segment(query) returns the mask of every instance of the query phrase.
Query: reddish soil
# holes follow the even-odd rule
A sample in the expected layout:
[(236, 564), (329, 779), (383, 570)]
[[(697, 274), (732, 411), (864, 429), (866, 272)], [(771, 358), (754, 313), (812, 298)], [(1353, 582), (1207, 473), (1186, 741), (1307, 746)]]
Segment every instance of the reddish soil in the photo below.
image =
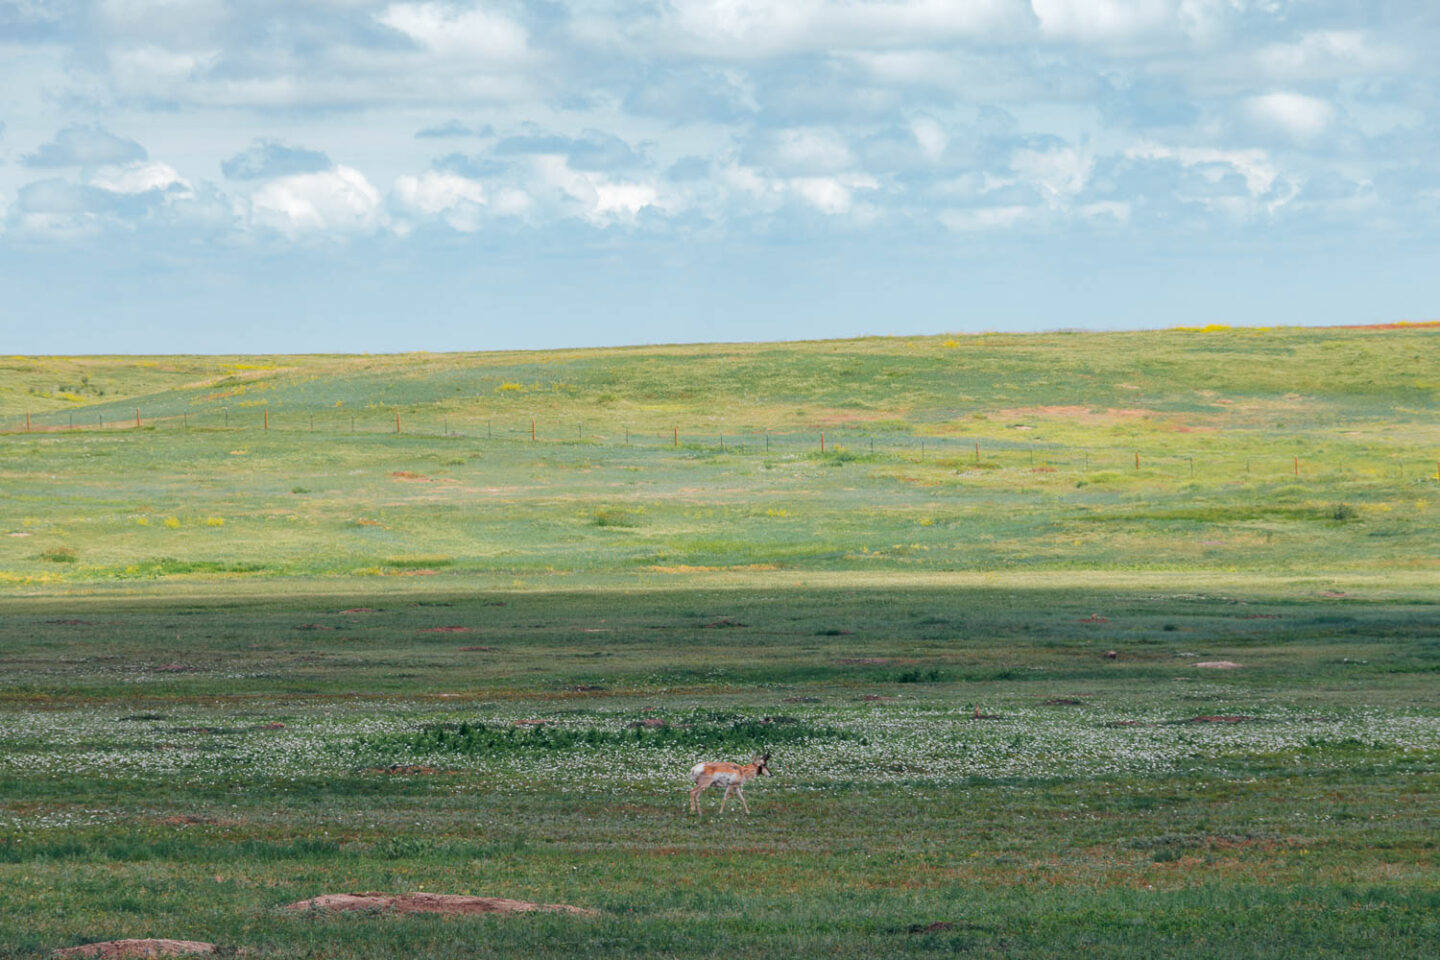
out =
[(1109, 623), (1108, 619), (1097, 614), (1092, 614), (1090, 617), (1084, 618), (1078, 621), (1084, 623)]
[(1404, 322), (1398, 322), (1363, 325), (1341, 325), (1341, 329), (1374, 330), (1382, 331), (1393, 330), (1440, 327), (1440, 321)]
[(591, 916), (596, 915), (598, 911), (564, 904), (547, 904), (501, 898), (452, 895), (420, 892), (400, 895), (372, 892), (356, 894), (328, 894), (287, 905), (287, 910), (372, 911), (387, 910), (402, 913), (433, 913), (455, 915), (530, 912), (559, 912)]
[(190, 954), (208, 954), (217, 952), (217, 945), (207, 942), (164, 939), (125, 939), (99, 942), (52, 951), (54, 957), (82, 957), (119, 958), (176, 956)]

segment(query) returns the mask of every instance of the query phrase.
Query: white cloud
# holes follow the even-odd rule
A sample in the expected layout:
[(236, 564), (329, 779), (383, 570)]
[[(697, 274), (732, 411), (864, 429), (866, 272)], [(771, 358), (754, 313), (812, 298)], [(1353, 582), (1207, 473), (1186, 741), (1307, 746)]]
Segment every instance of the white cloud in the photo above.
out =
[(1308, 32), (1295, 40), (1267, 44), (1255, 53), (1254, 62), (1264, 74), (1279, 80), (1290, 81), (1326, 79), (1403, 72), (1410, 67), (1410, 59), (1405, 52), (1392, 46), (1374, 43), (1363, 31), (1331, 29)]
[[(454, 173), (431, 170), (419, 176), (403, 175), (396, 179), (392, 192), (392, 205), (403, 213), (420, 218), (439, 218), (453, 229), (462, 232), (473, 232), (479, 229), (488, 200), (484, 186), (479, 182)], [(399, 232), (406, 232), (402, 225)]]
[(938, 217), (942, 224), (952, 230), (959, 232), (973, 232), (1000, 229), (1012, 228), (1027, 220), (1033, 219), (1039, 215), (1041, 208), (1021, 205), (1005, 205), (1001, 206), (951, 209), (942, 211)]
[(617, 221), (633, 221), (637, 214), (645, 208), (664, 208), (658, 188), (652, 183), (613, 180), (600, 172), (578, 171), (570, 167), (565, 157), (553, 154), (534, 156), (532, 163), (540, 188), (559, 192), (567, 202), (563, 205), (566, 211), (590, 222), (602, 225)]
[(1126, 155), (1130, 157), (1153, 159), (1174, 159), (1187, 167), (1226, 167), (1232, 169), (1242, 177), (1250, 194), (1257, 197), (1267, 193), (1279, 178), (1279, 172), (1265, 151), (1258, 149), (1234, 150), (1194, 147), (1181, 147), (1175, 148), (1154, 144), (1145, 144), (1127, 150)]
[(964, 38), (999, 37), (1015, 34), (1031, 22), (1032, 15), (1023, 0), (814, 0), (674, 0), (662, 21), (662, 34), (669, 34), (669, 42), (694, 55), (750, 59), (808, 50), (871, 49), (915, 45), (925, 46)]
[(1180, 26), (1177, 7), (1173, 0), (1032, 0), (1032, 6), (1039, 21), (1042, 34), (1052, 38), (1086, 41), (1121, 40)]
[(351, 233), (372, 231), (382, 222), (381, 195), (359, 170), (340, 164), (331, 170), (283, 177), (267, 182), (250, 196), (250, 208), (255, 223), (291, 236), (319, 232)]
[(1052, 202), (1075, 195), (1085, 187), (1093, 165), (1093, 159), (1070, 146), (1042, 151), (1027, 148), (1015, 151), (1011, 157), (1011, 166), (1023, 181), (1039, 186)]
[(156, 190), (171, 192), (192, 197), (194, 192), (190, 182), (181, 177), (175, 169), (167, 164), (153, 161), (134, 163), (122, 166), (110, 166), (97, 169), (89, 178), (90, 185), (119, 194), (138, 194)]
[(1241, 105), (1242, 115), (1256, 128), (1264, 132), (1277, 132), (1297, 142), (1310, 142), (1324, 134), (1336, 121), (1336, 108), (1326, 100), (1297, 93), (1281, 91), (1246, 98)]
[(435, 3), (399, 3), (388, 6), (376, 18), (378, 22), (405, 34), (436, 57), (467, 62), (481, 68), (490, 63), (514, 63), (526, 59), (530, 54), (527, 31), (513, 20), (479, 6), (467, 9)]

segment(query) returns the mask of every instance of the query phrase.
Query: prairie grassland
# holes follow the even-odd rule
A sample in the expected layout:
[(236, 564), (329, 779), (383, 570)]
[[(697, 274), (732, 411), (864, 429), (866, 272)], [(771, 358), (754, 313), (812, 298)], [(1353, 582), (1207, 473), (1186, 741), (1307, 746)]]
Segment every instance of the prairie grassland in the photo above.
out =
[[(571, 580), (646, 585), (749, 571), (762, 583), (776, 572), (1125, 571), (1378, 574), (1440, 571), (1436, 552), (1439, 353), (1435, 328), (1379, 330), (1241, 330), (986, 336), (438, 356), (12, 359), (0, 366), (0, 403), (15, 430), (0, 439), (0, 590), (26, 592), (200, 579), (362, 581), (391, 577), (551, 589)], [(17, 413), (34, 406), (29, 434)]]
[[(1380, 600), (1312, 594), (1276, 597), (1237, 585), (1224, 592), (988, 588), (622, 591), (242, 600), (14, 601), (0, 624), (0, 955), (22, 957), (93, 939), (157, 935), (199, 938), (272, 956), (675, 956), (928, 955), (961, 951), (983, 956), (1423, 956), (1440, 935), (1440, 884), (1434, 826), (1440, 811), (1440, 712), (1434, 698), (1440, 619), (1426, 590)], [(600, 917), (450, 918), (288, 915), (280, 906), (318, 893), (374, 889), (501, 895), (598, 908)], [(685, 815), (685, 770), (700, 757), (742, 758), (769, 748), (778, 775), (751, 785), (749, 818), (708, 795), (703, 822)], [(1195, 666), (1215, 659), (1244, 664), (1226, 672)]]
[[(5, 358), (0, 367), (0, 743), (0, 957), (41, 957), (54, 947), (128, 936), (194, 937), (266, 957), (672, 956), (1427, 957), (1440, 939), (1440, 701), (1440, 554), (1436, 554), (1437, 330), (1225, 330), (969, 337), (399, 357)], [(281, 906), (322, 892), (469, 892), (595, 907), (596, 918), (293, 915)], [(698, 759), (740, 759), (769, 748), (777, 775), (746, 790), (754, 814), (685, 815), (686, 770)]]

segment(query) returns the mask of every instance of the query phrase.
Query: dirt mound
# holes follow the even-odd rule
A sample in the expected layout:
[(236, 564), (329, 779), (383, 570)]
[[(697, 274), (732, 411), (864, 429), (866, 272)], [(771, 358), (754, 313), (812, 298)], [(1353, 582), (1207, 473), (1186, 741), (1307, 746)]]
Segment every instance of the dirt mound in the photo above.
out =
[(388, 910), (403, 913), (476, 914), (529, 912), (562, 912), (580, 915), (596, 915), (598, 911), (564, 904), (546, 904), (502, 898), (425, 893), (421, 892), (398, 895), (375, 892), (356, 894), (329, 894), (289, 904), (287, 910), (373, 911)]
[(1193, 665), (1198, 668), (1217, 669), (1237, 669), (1243, 666), (1238, 663), (1226, 660), (1219, 661), (1211, 661), (1199, 662)]
[(190, 954), (212, 954), (218, 951), (216, 945), (208, 942), (165, 939), (124, 939), (92, 943), (53, 951), (53, 957), (84, 957), (119, 958), (176, 956)]

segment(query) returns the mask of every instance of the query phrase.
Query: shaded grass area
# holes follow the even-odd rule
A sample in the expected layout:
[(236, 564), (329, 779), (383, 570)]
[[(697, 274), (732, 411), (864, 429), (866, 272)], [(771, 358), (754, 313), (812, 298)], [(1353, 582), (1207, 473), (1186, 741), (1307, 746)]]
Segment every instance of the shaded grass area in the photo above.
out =
[[(0, 625), (0, 956), (36, 958), (52, 947), (121, 936), (193, 936), (279, 958), (314, 956), (834, 956), (1424, 956), (1439, 936), (1440, 713), (1433, 696), (1440, 616), (1432, 597), (1268, 593), (1235, 585), (1224, 591), (941, 589), (640, 592), (97, 602), (8, 602)], [(280, 906), (322, 892), (417, 889), (573, 903), (600, 909), (600, 917), (445, 918), (289, 915)], [(758, 745), (773, 750), (775, 775), (747, 788), (753, 814), (685, 815), (686, 769), (697, 759), (745, 759)], [(1193, 664), (1211, 658), (1243, 663), (1238, 671), (1208, 672)]]

